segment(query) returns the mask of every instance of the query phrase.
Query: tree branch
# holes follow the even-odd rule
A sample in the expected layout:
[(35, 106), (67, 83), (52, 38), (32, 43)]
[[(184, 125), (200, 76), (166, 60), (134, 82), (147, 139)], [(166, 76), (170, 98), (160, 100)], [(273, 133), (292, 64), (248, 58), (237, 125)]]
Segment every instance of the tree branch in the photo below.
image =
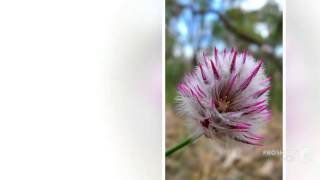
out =
[(255, 44), (261, 48), (263, 52), (266, 56), (270, 57), (270, 61), (274, 63), (276, 67), (280, 70), (282, 69), (282, 64), (278, 58), (272, 53), (263, 49), (267, 49), (272, 46), (252, 36), (247, 33), (242, 31), (235, 26), (231, 22), (226, 16), (222, 14), (218, 11), (214, 9), (203, 9), (197, 10), (191, 5), (183, 5), (175, 3), (173, 8), (178, 11), (181, 11), (181, 9), (187, 8), (191, 9), (194, 14), (200, 14), (213, 13), (217, 15), (227, 30), (246, 42)]

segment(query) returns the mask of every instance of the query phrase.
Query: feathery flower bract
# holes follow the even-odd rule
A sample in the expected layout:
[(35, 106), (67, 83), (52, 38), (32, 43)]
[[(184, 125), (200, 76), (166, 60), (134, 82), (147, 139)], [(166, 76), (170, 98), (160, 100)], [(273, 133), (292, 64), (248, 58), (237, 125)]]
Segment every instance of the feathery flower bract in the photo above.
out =
[(220, 53), (215, 47), (211, 55), (203, 53), (203, 57), (198, 63), (193, 72), (186, 75), (182, 83), (178, 85), (178, 105), (180, 112), (193, 122), (197, 131), (201, 131), (207, 138), (226, 139), (231, 139), (242, 143), (254, 145), (261, 145), (260, 142), (264, 137), (257, 135), (257, 130), (271, 118), (271, 112), (268, 108), (268, 95), (271, 88), (270, 83), (270, 78), (267, 78), (264, 71), (262, 60), (257, 61), (245, 51), (239, 54), (234, 48), (230, 51), (225, 50)]

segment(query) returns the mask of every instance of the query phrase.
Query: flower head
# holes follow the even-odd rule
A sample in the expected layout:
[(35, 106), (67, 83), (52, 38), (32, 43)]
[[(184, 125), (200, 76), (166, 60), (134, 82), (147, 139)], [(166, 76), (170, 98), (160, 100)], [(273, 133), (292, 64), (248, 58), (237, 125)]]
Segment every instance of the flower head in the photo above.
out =
[(197, 129), (203, 132), (209, 138), (232, 139), (244, 143), (254, 145), (261, 145), (259, 141), (263, 138), (256, 134), (257, 129), (263, 124), (269, 120), (271, 116), (271, 112), (268, 108), (268, 95), (270, 88), (270, 78), (267, 78), (264, 71), (262, 60), (257, 61), (245, 51), (240, 53), (233, 49), (230, 51), (225, 50), (219, 53), (215, 47), (211, 56), (203, 52), (203, 59), (200, 60), (194, 71), (186, 75), (182, 83), (178, 85), (178, 90), (179, 94), (178, 99), (179, 110), (195, 124)]

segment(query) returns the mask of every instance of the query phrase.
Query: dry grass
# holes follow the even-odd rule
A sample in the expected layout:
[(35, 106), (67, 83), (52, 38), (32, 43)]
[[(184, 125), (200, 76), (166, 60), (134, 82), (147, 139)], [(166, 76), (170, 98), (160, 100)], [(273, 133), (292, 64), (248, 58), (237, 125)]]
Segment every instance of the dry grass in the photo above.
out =
[[(199, 140), (185, 148), (166, 158), (166, 179), (171, 180), (265, 180), (275, 180), (282, 179), (282, 155), (268, 156), (262, 153), (269, 150), (282, 150), (282, 114), (273, 110), (273, 118), (262, 133), (267, 137), (263, 142), (264, 146), (247, 149), (249, 148), (226, 149), (219, 144), (202, 137)], [(184, 120), (176, 116), (174, 112), (170, 108), (166, 108), (166, 148), (170, 147), (175, 144), (188, 135), (187, 131), (184, 124)]]

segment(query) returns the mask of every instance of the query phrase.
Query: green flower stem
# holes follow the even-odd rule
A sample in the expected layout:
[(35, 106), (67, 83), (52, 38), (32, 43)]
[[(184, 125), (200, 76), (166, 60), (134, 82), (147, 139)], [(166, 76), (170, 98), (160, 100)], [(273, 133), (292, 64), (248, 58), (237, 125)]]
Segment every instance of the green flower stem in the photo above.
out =
[(170, 156), (172, 154), (185, 146), (193, 142), (203, 135), (202, 131), (201, 133), (198, 133), (191, 136), (187, 138), (180, 143), (175, 146), (170, 148), (167, 150), (166, 151), (166, 157)]

